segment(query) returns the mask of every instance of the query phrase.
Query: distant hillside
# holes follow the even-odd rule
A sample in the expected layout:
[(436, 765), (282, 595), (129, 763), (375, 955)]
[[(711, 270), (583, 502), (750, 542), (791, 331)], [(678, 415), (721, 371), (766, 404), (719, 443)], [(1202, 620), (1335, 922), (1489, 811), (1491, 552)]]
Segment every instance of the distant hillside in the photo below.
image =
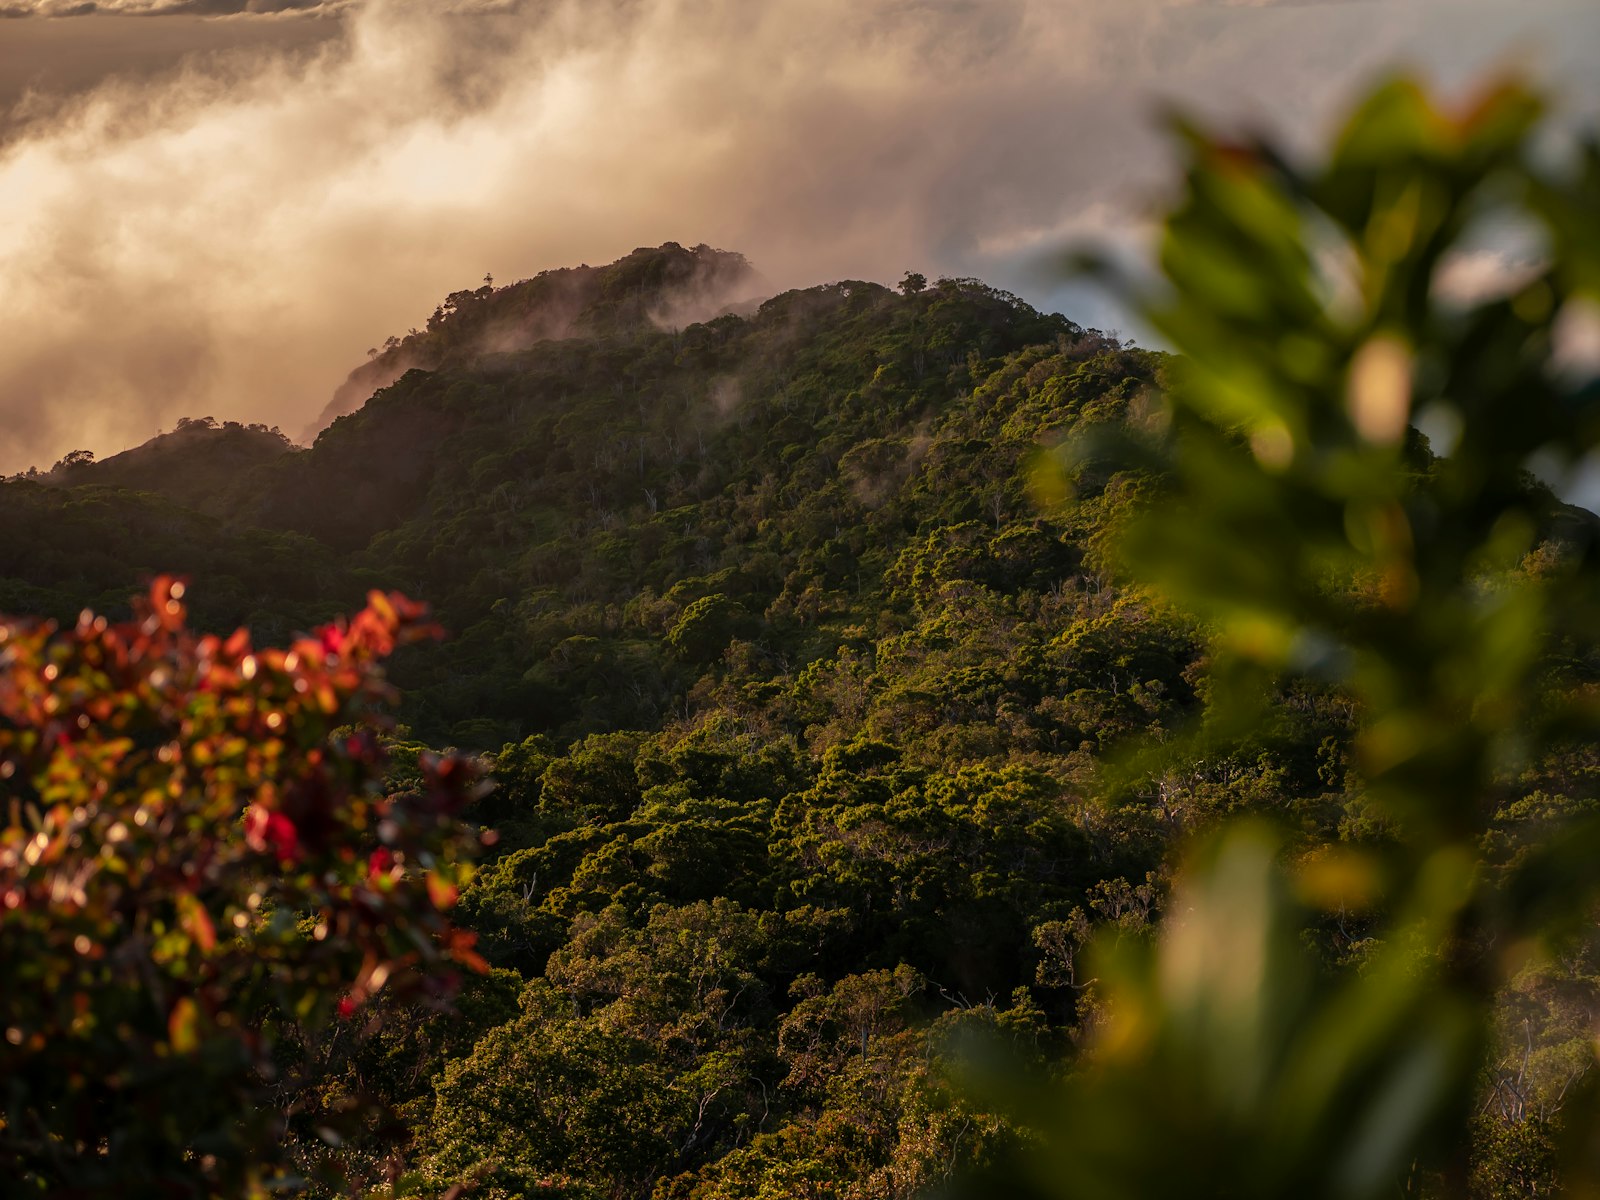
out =
[[(193, 573), (201, 619), (284, 627), (355, 600), (372, 584), (394, 585), (431, 602), (458, 637), (401, 663), (416, 726), (434, 737), (485, 746), (532, 731), (599, 729), (664, 720), (734, 639), (755, 645), (775, 663), (809, 661), (841, 644), (911, 620), (905, 556), (953, 538), (1015, 586), (1038, 586), (1082, 557), (1082, 547), (1029, 502), (1020, 467), (1035, 446), (1082, 419), (1114, 419), (1154, 381), (1160, 361), (972, 280), (942, 280), (916, 291), (851, 280), (782, 294), (745, 313), (686, 319), (747, 287), (755, 277), (741, 255), (668, 244), (604, 266), (547, 272), (522, 283), (450, 296), (424, 330), (393, 345), (371, 366), (392, 371), (406, 356), (436, 365), (411, 369), (299, 451), (270, 431), (194, 423), (105, 462), (61, 469), (33, 490), (21, 482), (0, 486), (0, 512), (15, 513), (10, 537), (0, 533), (1, 601), (66, 617), (161, 568)], [(52, 520), (64, 529), (57, 558), (29, 548)], [(677, 627), (691, 613), (724, 613), (724, 632)], [(313, 594), (292, 561), (297, 555), (320, 581)]]
[(99, 461), (69, 463), (42, 477), (42, 482), (56, 486), (96, 486), (159, 494), (171, 500), (207, 513), (221, 511), (241, 479), (255, 469), (295, 449), (279, 430), (262, 425), (246, 425), (231, 421), (220, 425), (208, 417), (183, 419), (176, 430), (162, 434), (137, 447)]
[(337, 417), (360, 407), (375, 391), (396, 381), (410, 369), (434, 370), (446, 364), (462, 364), (485, 355), (524, 349), (541, 341), (588, 335), (615, 336), (662, 327), (678, 327), (715, 316), (731, 303), (751, 299), (759, 279), (744, 256), (699, 245), (690, 250), (670, 242), (656, 249), (642, 248), (607, 266), (556, 269), (499, 289), (487, 278), (483, 287), (451, 293), (428, 320), (426, 328), (391, 338), (340, 386), (308, 434), (308, 441)]

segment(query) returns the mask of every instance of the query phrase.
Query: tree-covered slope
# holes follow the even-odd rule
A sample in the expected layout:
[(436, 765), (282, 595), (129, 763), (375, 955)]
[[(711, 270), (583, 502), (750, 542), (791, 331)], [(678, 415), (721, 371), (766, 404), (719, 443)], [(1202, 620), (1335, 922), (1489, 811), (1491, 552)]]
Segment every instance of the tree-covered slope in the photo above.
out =
[[(753, 311), (678, 328), (657, 327), (674, 302), (741, 278), (743, 259), (668, 246), (601, 269), (553, 273), (445, 309), (422, 340), (436, 348), (474, 346), (545, 293), (587, 297), (564, 334), (513, 353), (475, 353), (434, 371), (412, 370), (297, 453), (270, 446), (253, 463), (240, 458), (237, 431), (194, 424), (127, 455), (54, 473), (47, 493), (14, 481), (0, 489), (19, 547), (2, 568), (23, 609), (65, 616), (162, 568), (195, 574), (199, 618), (222, 626), (280, 612), (288, 622), (316, 617), (275, 547), (302, 548), (327, 610), (352, 603), (367, 585), (397, 586), (430, 602), (454, 639), (400, 664), (417, 732), (481, 749), (533, 731), (571, 733), (660, 724), (735, 644), (776, 671), (900, 630), (931, 573), (982, 581), (1001, 594), (1059, 587), (1083, 557), (1082, 538), (1045, 519), (1025, 494), (1023, 461), (1079, 420), (1115, 419), (1154, 381), (1158, 360), (967, 279), (901, 294), (871, 283), (845, 282), (777, 296)], [(45, 540), (42, 523), (62, 514), (59, 568), (25, 550)]]

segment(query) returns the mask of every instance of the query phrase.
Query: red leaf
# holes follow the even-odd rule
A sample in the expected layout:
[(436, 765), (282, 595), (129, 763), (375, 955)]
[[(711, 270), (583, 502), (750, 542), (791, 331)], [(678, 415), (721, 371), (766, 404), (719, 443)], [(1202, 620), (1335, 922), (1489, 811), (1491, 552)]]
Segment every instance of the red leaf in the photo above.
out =
[(429, 872), (427, 879), (427, 887), (430, 898), (436, 908), (442, 911), (447, 910), (455, 904), (459, 895), (459, 890), (454, 884), (440, 876), (438, 872)]
[(214, 949), (217, 941), (214, 925), (206, 908), (194, 895), (186, 893), (180, 898), (181, 917), (183, 928), (204, 953), (209, 953)]

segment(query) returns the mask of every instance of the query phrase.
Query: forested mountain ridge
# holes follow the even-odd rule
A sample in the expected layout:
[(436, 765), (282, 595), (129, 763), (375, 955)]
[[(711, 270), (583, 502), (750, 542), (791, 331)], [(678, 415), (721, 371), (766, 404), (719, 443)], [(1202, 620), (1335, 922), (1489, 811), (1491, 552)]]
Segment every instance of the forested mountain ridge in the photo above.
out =
[(383, 347), (369, 350), (369, 361), (353, 371), (336, 392), (316, 425), (318, 429), (361, 406), (374, 392), (414, 368), (430, 370), (569, 336), (626, 334), (631, 331), (682, 325), (711, 317), (755, 296), (760, 281), (744, 256), (702, 245), (689, 249), (668, 242), (659, 248), (641, 248), (608, 266), (553, 269), (506, 287), (496, 288), (490, 275), (479, 288), (454, 291), (436, 308), (423, 329), (389, 337)]
[[(1033, 456), (1066, 435), (1151, 421), (1165, 360), (967, 279), (899, 289), (853, 280), (778, 295), (752, 311), (662, 328), (647, 290), (623, 290), (628, 320), (591, 322), (511, 351), (485, 349), (470, 302), (442, 310), (430, 344), (472, 347), (403, 374), (301, 451), (270, 451), (206, 497), (89, 464), (65, 478), (0, 484), (0, 608), (73, 617), (84, 603), (111, 609), (150, 570), (186, 572), (199, 621), (275, 637), (353, 605), (369, 586), (395, 587), (431, 604), (452, 638), (396, 660), (413, 738), (489, 753), (499, 787), (476, 814), (501, 832), (499, 852), (463, 894), (459, 911), (497, 971), (469, 987), (457, 1018), (395, 1022), (377, 1039), (350, 1031), (328, 1064), (338, 1084), (292, 1098), (306, 1162), (345, 1089), (380, 1093), (407, 1121), (412, 1188), (441, 1190), (475, 1175), (487, 1197), (901, 1197), (938, 1184), (1008, 1139), (1005, 1122), (951, 1084), (949, 1040), (981, 1030), (1038, 1067), (1094, 1029), (1102, 1014), (1076, 959), (1093, 926), (1149, 937), (1174, 839), (1231, 810), (1269, 813), (1309, 844), (1385, 839), (1350, 777), (1351, 704), (1330, 691), (1290, 681), (1249, 738), (1101, 782), (1114, 747), (1172, 737), (1205, 715), (1204, 666), (1196, 624), (1115, 580), (1106, 551), (1129, 504), (1154, 485), (1141, 473), (1080, 460), (1071, 506), (1047, 506), (1029, 492)], [(1537, 1049), (1532, 1086), (1559, 1086), (1595, 975), (1586, 959), (1517, 997)], [(1498, 822), (1499, 855), (1510, 858), (1547, 812), (1586, 803), (1593, 756), (1582, 751), (1529, 772)], [(1359, 961), (1367, 931), (1356, 917), (1322, 931), (1328, 961)], [(1540, 493), (1548, 535), (1587, 519)], [(202, 458), (229, 430), (198, 429), (188, 442)], [(356, 1130), (343, 1152), (358, 1167), (367, 1144)], [(624, 262), (648, 278), (656, 259), (639, 251)], [(1432, 460), (1413, 438), (1419, 475)]]
[[(240, 603), (216, 603), (197, 587), (198, 616), (219, 627), (245, 622), (271, 632), (333, 612), (376, 581), (428, 598), (457, 640), (436, 659), (418, 655), (415, 724), (432, 738), (486, 747), (522, 732), (654, 723), (733, 637), (800, 663), (841, 644), (832, 629), (876, 624), (876, 604), (900, 555), (934, 535), (988, 549), (1038, 586), (1072, 563), (1074, 552), (1024, 495), (1023, 458), (1074, 420), (1113, 417), (1154, 378), (1159, 360), (971, 281), (946, 281), (915, 294), (852, 281), (777, 296), (752, 313), (664, 331), (638, 315), (664, 306), (631, 284), (622, 291), (630, 317), (586, 318), (608, 330), (473, 358), (458, 367), (409, 374), (330, 427), (307, 452), (269, 452), (197, 502), (167, 452), (158, 469), (132, 479), (119, 458), (58, 471), (47, 493), (15, 480), (5, 488), (15, 546), (0, 574), (25, 602), (9, 607), (70, 617), (87, 600), (111, 608), (143, 570), (182, 569)], [(41, 559), (26, 514), (62, 513), (64, 543), (86, 507), (110, 506), (112, 485), (125, 531), (112, 531), (59, 567)], [(142, 449), (147, 458), (179, 436), (198, 437), (189, 459), (210, 464), (234, 432), (194, 425)], [(168, 547), (155, 530), (214, 519), (227, 534), (184, 536)], [(248, 562), (211, 570), (204, 557), (249, 542)], [(477, 318), (465, 307), (436, 323), (436, 339)], [(661, 249), (675, 296), (685, 251)], [(649, 276), (650, 260), (639, 251), (621, 263)], [(109, 546), (134, 558), (108, 561)]]

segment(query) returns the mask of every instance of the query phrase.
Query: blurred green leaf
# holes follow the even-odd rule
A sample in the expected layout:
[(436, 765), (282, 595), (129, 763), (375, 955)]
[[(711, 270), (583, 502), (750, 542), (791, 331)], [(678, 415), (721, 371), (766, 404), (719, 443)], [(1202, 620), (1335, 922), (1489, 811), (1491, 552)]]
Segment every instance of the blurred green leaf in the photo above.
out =
[[(1096, 953), (1098, 1030), (1086, 1064), (1025, 1118), (1037, 1136), (1007, 1167), (1028, 1195), (1101, 1198), (1167, 1195), (1370, 1197), (1464, 1192), (1476, 1091), (1486, 1067), (1494, 998), (1519, 960), (1504, 947), (1570, 931), (1594, 899), (1595, 820), (1569, 821), (1502, 878), (1480, 863), (1480, 849), (1507, 779), (1561, 739), (1593, 736), (1595, 712), (1583, 689), (1549, 686), (1551, 652), (1592, 654), (1597, 623), (1596, 519), (1561, 505), (1527, 470), (1536, 452), (1578, 462), (1595, 448), (1600, 418), (1593, 372), (1558, 369), (1553, 321), (1595, 286), (1597, 159), (1592, 145), (1564, 164), (1532, 153), (1543, 101), (1521, 84), (1499, 81), (1459, 110), (1444, 109), (1413, 79), (1386, 81), (1355, 107), (1324, 163), (1300, 166), (1272, 147), (1224, 141), (1178, 120), (1189, 168), (1160, 243), (1166, 289), (1139, 298), (1146, 316), (1182, 356), (1169, 375), (1168, 417), (1152, 440), (1125, 436), (1110, 452), (1155, 482), (1116, 545), (1123, 573), (1175, 606), (1204, 616), (1212, 637), (1211, 712), (1188, 744), (1160, 749), (1169, 762), (1261, 723), (1273, 681), (1302, 676), (1347, 694), (1362, 718), (1355, 752), (1365, 798), (1393, 840), (1383, 864), (1346, 851), (1314, 853), (1256, 822), (1224, 827), (1189, 854), (1155, 943), (1103, 940)], [(1451, 294), (1448, 267), (1475, 248), (1474, 229), (1539, 226), (1550, 258), (1483, 298)], [(1317, 950), (1318, 900), (1349, 894), (1378, 919), (1358, 966), (1333, 965)], [(1435, 454), (1412, 426), (1423, 412), (1458, 435)], [(1070, 447), (1057, 469), (1064, 479), (1104, 445)], [(1045, 479), (1037, 494), (1071, 493)]]

